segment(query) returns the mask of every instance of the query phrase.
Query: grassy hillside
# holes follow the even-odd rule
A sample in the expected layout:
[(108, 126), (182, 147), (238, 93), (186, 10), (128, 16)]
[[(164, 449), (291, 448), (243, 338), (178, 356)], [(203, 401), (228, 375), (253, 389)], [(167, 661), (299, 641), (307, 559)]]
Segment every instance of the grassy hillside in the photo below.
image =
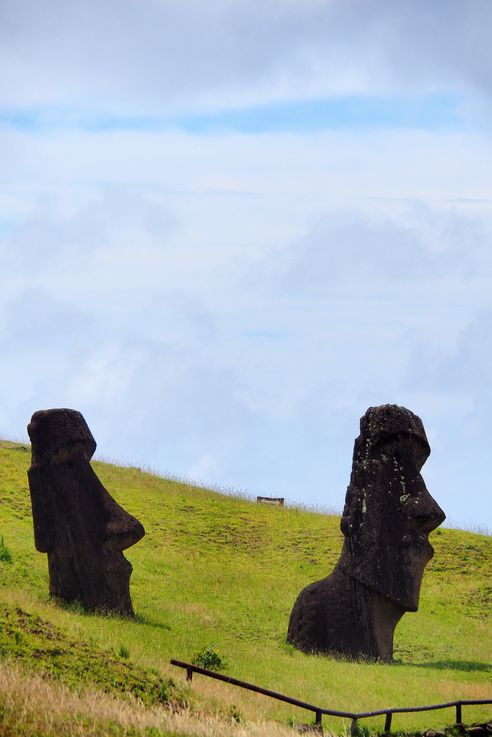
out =
[[(48, 600), (47, 556), (35, 552), (26, 471), (30, 462), (29, 447), (4, 441), (0, 445), (0, 533), (11, 556), (0, 554), (0, 655), (21, 666), (9, 678), (36, 678), (36, 672), (53, 671), (56, 681), (42, 681), (44, 688), (59, 689), (76, 682), (99, 693), (98, 699), (85, 697), (91, 703), (116, 698), (128, 690), (138, 697), (148, 690), (147, 703), (133, 710), (150, 710), (140, 726), (124, 727), (113, 714), (96, 724), (111, 723), (112, 733), (98, 726), (94, 734), (131, 734), (161, 735), (148, 725), (162, 724), (162, 702), (169, 698), (180, 706), (186, 703), (201, 714), (201, 728), (216, 712), (232, 722), (273, 719), (287, 725), (290, 720), (311, 721), (306, 712), (197, 676), (189, 690), (184, 683), (182, 673), (168, 664), (171, 657), (188, 660), (205, 647), (211, 647), (225, 659), (224, 672), (308, 701), (336, 709), (361, 710), (447, 701), (459, 698), (491, 698), (491, 634), (486, 617), (490, 606), (492, 539), (468, 532), (444, 529), (433, 533), (435, 556), (424, 577), (419, 613), (405, 615), (396, 631), (395, 663), (390, 665), (338, 661), (333, 658), (303, 655), (285, 643), (286, 625), (295, 596), (304, 585), (328, 574), (338, 557), (341, 541), (337, 518), (297, 509), (271, 507), (153, 476), (137, 469), (94, 463), (96, 471), (110, 493), (145, 525), (146, 537), (126, 554), (134, 566), (131, 585), (137, 621), (85, 614), (75, 609), (64, 609)], [(413, 729), (442, 726), (454, 720), (451, 711), (395, 716), (394, 728)], [(488, 718), (490, 708), (464, 708), (465, 721)], [(196, 722), (166, 727), (176, 734), (192, 734)], [(338, 719), (324, 718), (324, 724), (339, 733), (349, 726)], [(11, 712), (25, 708), (11, 700)], [(217, 726), (206, 734), (227, 734)], [(366, 724), (382, 729), (382, 719)], [(91, 733), (86, 722), (84, 735)]]

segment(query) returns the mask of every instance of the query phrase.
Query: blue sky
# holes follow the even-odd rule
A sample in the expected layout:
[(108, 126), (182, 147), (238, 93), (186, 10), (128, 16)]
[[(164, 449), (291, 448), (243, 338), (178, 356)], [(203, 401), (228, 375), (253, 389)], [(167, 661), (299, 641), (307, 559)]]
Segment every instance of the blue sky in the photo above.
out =
[(40, 133), (60, 129), (77, 129), (95, 132), (105, 132), (122, 130), (137, 131), (181, 130), (193, 134), (236, 132), (258, 134), (269, 132), (290, 132), (298, 134), (306, 134), (327, 129), (356, 129), (360, 130), (404, 128), (421, 130), (458, 129), (464, 125), (460, 115), (461, 98), (456, 95), (429, 94), (424, 96), (398, 97), (394, 96), (382, 97), (363, 95), (341, 96), (323, 99), (293, 100), (256, 105), (240, 108), (164, 116), (114, 115), (103, 112), (79, 115), (77, 110), (51, 109), (0, 109), (0, 124), (21, 130)]
[(22, 438), (31, 413), (44, 407), (69, 406), (84, 412), (102, 456), (215, 485), (338, 509), (342, 508), (359, 419), (368, 406), (389, 402), (405, 405), (423, 418), (433, 452), (423, 470), (427, 485), (454, 524), (492, 527), (489, 475), (492, 355), (492, 157), (491, 134), (492, 64), (488, 48), (492, 6), (487, 1), (385, 2), (378, 0), (275, 0), (268, 4), (243, 0), (213, 0), (209, 3), (140, 1), (67, 3), (6, 0), (0, 11), (0, 274), (0, 351), (0, 434)]

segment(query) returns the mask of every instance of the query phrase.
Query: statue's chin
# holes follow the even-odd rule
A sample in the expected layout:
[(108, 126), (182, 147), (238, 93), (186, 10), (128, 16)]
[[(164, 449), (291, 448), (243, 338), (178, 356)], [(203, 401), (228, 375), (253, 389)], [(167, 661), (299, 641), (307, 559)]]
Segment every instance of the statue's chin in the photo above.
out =
[[(421, 585), (425, 568), (432, 556), (433, 550), (426, 537), (418, 538), (412, 533), (411, 539), (402, 541), (402, 546), (399, 550), (404, 552), (404, 556), (392, 557), (385, 566), (383, 559), (378, 559), (379, 566), (375, 568), (366, 560), (362, 566), (348, 566), (349, 575), (370, 589), (393, 602), (406, 611), (418, 611)], [(385, 578), (381, 576), (381, 570), (391, 571), (392, 575)]]
[(401, 581), (401, 585), (396, 588), (387, 588), (383, 586), (374, 587), (368, 585), (379, 594), (400, 607), (405, 611), (414, 612), (418, 610), (422, 577), (417, 581), (403, 574)]

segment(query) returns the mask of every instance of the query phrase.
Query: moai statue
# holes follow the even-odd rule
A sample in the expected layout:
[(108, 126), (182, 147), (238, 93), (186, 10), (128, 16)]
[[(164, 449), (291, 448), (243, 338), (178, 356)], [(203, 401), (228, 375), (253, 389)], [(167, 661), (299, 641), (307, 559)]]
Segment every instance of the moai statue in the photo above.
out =
[(394, 405), (370, 407), (360, 421), (360, 434), (355, 442), (352, 471), (341, 522), (341, 530), (345, 538), (339, 561), (329, 576), (308, 586), (299, 595), (291, 612), (287, 640), (305, 652), (319, 652), (392, 661), (394, 629), (405, 611), (417, 611), (423, 571), (435, 551), (428, 540), (428, 534), (445, 520), (444, 513), (427, 490), (420, 471), (431, 451), (421, 419), (405, 408)]
[(113, 612), (133, 617), (129, 586), (132, 565), (123, 557), (122, 551), (139, 541), (145, 534), (141, 523), (119, 506), (106, 490), (91, 467), (90, 460), (96, 448), (96, 443), (81, 413), (70, 409), (52, 409), (35, 412), (27, 429), (32, 442), (32, 463), (28, 473), (33, 515), (35, 544), (38, 551), (47, 553), (50, 579), (50, 594), (68, 602), (80, 602), (86, 609)]

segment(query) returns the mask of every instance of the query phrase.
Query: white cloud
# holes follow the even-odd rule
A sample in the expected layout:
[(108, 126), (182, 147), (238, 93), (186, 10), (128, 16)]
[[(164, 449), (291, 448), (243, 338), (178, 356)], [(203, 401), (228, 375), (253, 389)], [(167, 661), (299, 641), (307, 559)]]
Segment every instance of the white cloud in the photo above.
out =
[(267, 3), (248, 0), (214, 0), (206, 4), (184, 0), (166, 3), (144, 0), (136, 4), (127, 0), (68, 4), (59, 0), (49, 0), (41, 5), (31, 0), (8, 0), (2, 4), (0, 64), (5, 73), (0, 92), (5, 105), (66, 107), (73, 111), (155, 112), (166, 113), (173, 109), (239, 106), (255, 101), (365, 92), (423, 91), (473, 89), (490, 100), (491, 67), (487, 29), (490, 25), (492, 12), (487, 0), (465, 3), (455, 0), (404, 3), (313, 0), (293, 1), (277, 0)]
[(460, 279), (465, 286), (468, 279), (492, 277), (492, 253), (490, 246), (492, 235), (492, 208), (482, 208), (481, 214), (467, 212), (467, 208), (459, 208), (453, 203), (431, 207), (422, 202), (410, 201), (392, 207), (390, 212), (382, 213), (375, 206), (371, 214), (355, 210), (347, 211), (334, 208), (317, 221), (312, 229), (292, 249), (291, 261), (285, 279), (291, 290), (347, 288), (362, 288), (366, 292), (387, 290), (404, 284), (410, 289), (448, 279)]

